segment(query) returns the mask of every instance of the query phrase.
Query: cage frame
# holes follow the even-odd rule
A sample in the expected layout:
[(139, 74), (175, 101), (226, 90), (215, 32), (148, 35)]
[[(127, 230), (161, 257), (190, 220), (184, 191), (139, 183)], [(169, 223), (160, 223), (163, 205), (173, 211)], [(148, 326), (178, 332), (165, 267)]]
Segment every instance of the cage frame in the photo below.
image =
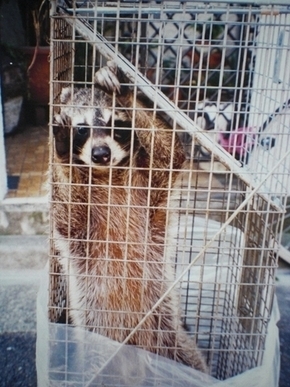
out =
[[(76, 14), (76, 9), (71, 10), (76, 15), (70, 16), (56, 13), (56, 8), (52, 6), (52, 24), (54, 19), (58, 19), (73, 31), (78, 30), (95, 48), (98, 43), (102, 43), (98, 48), (101, 54), (108, 59), (114, 59), (117, 63), (134, 83), (150, 99), (154, 99), (160, 109), (166, 112), (182, 128), (193, 135), (195, 141), (214, 154), (216, 160), (222, 164), (230, 175), (235, 176), (243, 187), (241, 191), (246, 197), (226, 220), (218, 231), (204, 247), (202, 251), (196, 256), (175, 281), (172, 287), (176, 286), (179, 282), (211, 244), (230, 225), (238, 223), (241, 225), (246, 223), (245, 229), (248, 227), (253, 228), (258, 221), (262, 222), (264, 217), (258, 217), (258, 211), (266, 217), (272, 216), (276, 227), (274, 235), (280, 233), (276, 230), (281, 229), (284, 203), (278, 202), (260, 189), (270, 176), (289, 154), (284, 155), (278, 162), (256, 186), (249, 177), (249, 173), (244, 171), (243, 166), (231, 156), (206, 133), (161, 92), (157, 89), (140, 73), (134, 67), (130, 62), (115, 50), (109, 42), (105, 42), (100, 35), (89, 35), (87, 29), (84, 30), (83, 25)], [(271, 242), (265, 248), (265, 239), (263, 245), (265, 257), (258, 256), (259, 248), (257, 248), (256, 266), (251, 263), (251, 253), (255, 248), (255, 241), (245, 242), (247, 252), (244, 259), (244, 269), (241, 275), (241, 284), (240, 291), (245, 286), (250, 294), (255, 288), (262, 295), (265, 283), (260, 284), (258, 279), (258, 286), (249, 287), (253, 277), (261, 278), (265, 275), (258, 270), (255, 275), (255, 266), (260, 267), (262, 260), (266, 262), (265, 266), (269, 271), (268, 275), (271, 279), (269, 289), (273, 286), (277, 260), (272, 251), (277, 252), (279, 239), (273, 243), (270, 237), (266, 239)], [(50, 277), (56, 282), (51, 284), (51, 292), (56, 288), (58, 289), (52, 298), (56, 298), (51, 305), (62, 302), (61, 310), (65, 309), (63, 302), (66, 297), (64, 286), (56, 258), (52, 260), (51, 273), (56, 273)], [(259, 321), (254, 318), (257, 299), (253, 297), (253, 304), (249, 307), (249, 298), (241, 296), (239, 298), (240, 310), (244, 310), (244, 327), (245, 331), (253, 331), (255, 324), (259, 325)], [(56, 68), (55, 54), (52, 48), (51, 57), (51, 68), (53, 74), (58, 74)], [(273, 305), (274, 291), (266, 307), (270, 311)], [(269, 12), (274, 13), (281, 6), (285, 5), (286, 1), (282, 1)], [(53, 109), (58, 108), (59, 104), (51, 99), (51, 118)], [(255, 6), (268, 6), (267, 2), (259, 0), (255, 2)], [(263, 355), (263, 350), (258, 354), (259, 358), (254, 365), (261, 364)], [(51, 81), (51, 96), (55, 96), (55, 91), (52, 87), (59, 82)], [(56, 308), (57, 316), (50, 317), (51, 321), (59, 318), (61, 311)], [(238, 5), (249, 5), (249, 1), (241, 0)], [(212, 1), (206, 0), (204, 4), (216, 4), (217, 0)], [(250, 266), (254, 266), (252, 273), (249, 276), (247, 270)], [(227, 363), (228, 359), (224, 357), (220, 363)], [(265, 320), (270, 320), (270, 312)], [(267, 328), (264, 332), (264, 341), (266, 336)], [(257, 345), (252, 337), (253, 346)], [(73, 63), (73, 57), (67, 61)], [(257, 319), (260, 311), (259, 307), (257, 311)], [(50, 254), (55, 258), (55, 251)], [(267, 219), (266, 224), (272, 223)], [(226, 374), (227, 378), (233, 374)], [(53, 165), (52, 158), (49, 164)], [(251, 242), (254, 246), (251, 251)], [(66, 43), (62, 41), (64, 48)], [(274, 232), (267, 230), (270, 234)], [(245, 368), (238, 371), (243, 372)], [(226, 4), (231, 2), (226, 0)], [(246, 207), (246, 211), (241, 211)], [(246, 321), (250, 321), (249, 326)]]

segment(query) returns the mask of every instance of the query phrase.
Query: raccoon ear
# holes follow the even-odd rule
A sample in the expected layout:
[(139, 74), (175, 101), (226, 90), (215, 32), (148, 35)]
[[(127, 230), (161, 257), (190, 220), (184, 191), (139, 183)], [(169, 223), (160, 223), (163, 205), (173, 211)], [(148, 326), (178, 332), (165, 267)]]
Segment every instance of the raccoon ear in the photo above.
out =
[(72, 92), (72, 88), (70, 87), (64, 87), (61, 92), (60, 99), (61, 103), (63, 103), (63, 104), (67, 103), (70, 98), (71, 98)]
[(58, 156), (60, 157), (64, 157), (65, 155), (69, 155), (70, 145), (70, 130), (66, 119), (63, 115), (57, 114), (54, 118), (53, 129), (53, 133), (55, 141), (55, 148)]

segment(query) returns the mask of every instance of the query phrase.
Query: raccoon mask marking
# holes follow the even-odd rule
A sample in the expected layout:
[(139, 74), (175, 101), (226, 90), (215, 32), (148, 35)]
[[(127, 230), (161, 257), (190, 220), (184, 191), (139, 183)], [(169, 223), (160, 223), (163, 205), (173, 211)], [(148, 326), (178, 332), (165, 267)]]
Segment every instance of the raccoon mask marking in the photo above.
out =
[[(63, 105), (59, 114), (55, 116), (54, 128), (55, 146), (58, 157), (65, 163), (72, 162), (78, 164), (82, 164), (99, 168), (118, 165), (123, 163), (128, 159), (132, 137), (131, 123), (124, 111), (117, 108), (113, 112), (112, 107), (112, 99), (104, 92), (96, 88), (93, 94), (91, 89), (74, 89), (74, 93), (70, 87), (63, 89), (60, 98)], [(70, 160), (71, 148), (73, 153)]]

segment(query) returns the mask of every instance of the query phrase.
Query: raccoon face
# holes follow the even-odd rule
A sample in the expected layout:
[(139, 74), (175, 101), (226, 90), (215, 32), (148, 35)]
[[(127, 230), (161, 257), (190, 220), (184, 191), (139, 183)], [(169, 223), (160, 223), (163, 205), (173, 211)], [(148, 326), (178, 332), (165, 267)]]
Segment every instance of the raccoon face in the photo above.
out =
[(119, 164), (129, 156), (131, 140), (131, 137), (130, 122), (120, 120), (116, 120), (111, 124), (111, 120), (107, 123), (98, 119), (93, 127), (89, 126), (86, 122), (82, 123), (78, 123), (73, 128), (73, 150), (74, 158), (87, 165), (92, 165), (96, 167), (114, 166)]
[(66, 104), (61, 109), (61, 113), (55, 116), (54, 134), (56, 151), (59, 157), (65, 162), (72, 160), (73, 163), (89, 165), (100, 168), (122, 164), (128, 158), (130, 151), (132, 136), (131, 123), (128, 118), (127, 114), (123, 110), (115, 109), (114, 114), (111, 107), (112, 103), (111, 98), (101, 91), (97, 90), (94, 97), (94, 107), (89, 103), (91, 99), (91, 89), (81, 89), (76, 92), (73, 99), (67, 88), (63, 90), (61, 97), (61, 102)]

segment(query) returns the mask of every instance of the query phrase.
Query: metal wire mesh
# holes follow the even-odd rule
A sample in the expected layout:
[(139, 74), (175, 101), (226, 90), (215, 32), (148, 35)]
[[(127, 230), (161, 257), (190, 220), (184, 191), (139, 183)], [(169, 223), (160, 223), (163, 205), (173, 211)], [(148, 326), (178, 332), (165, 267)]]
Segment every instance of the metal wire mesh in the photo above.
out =
[[(123, 1), (109, 2), (93, 1), (53, 2), (51, 48), (51, 123), (63, 104), (59, 98), (63, 87), (71, 86), (74, 93), (80, 86), (94, 90), (94, 73), (113, 58), (127, 75), (135, 93), (146, 94), (148, 110), (160, 113), (182, 141), (188, 159), (174, 187), (166, 186), (167, 198), (163, 203), (166, 230), (160, 249), (171, 255), (175, 276), (175, 284), (182, 313), (182, 321), (204, 355), (212, 375), (220, 379), (231, 377), (261, 364), (274, 293), (274, 278), (284, 213), (289, 187), (289, 127), (288, 123), (289, 75), (286, 65), (289, 59), (289, 14), (282, 2), (272, 7), (242, 2), (233, 5), (229, 2), (199, 2), (153, 1), (145, 2)], [(67, 281), (72, 272), (64, 273), (54, 246), (60, 244), (64, 238), (53, 232), (56, 202), (52, 194), (51, 201), (51, 244), (49, 319), (55, 323), (70, 323), (70, 305)], [(90, 267), (90, 233), (92, 214), (97, 203), (92, 201), (91, 181), (89, 177), (84, 184), (86, 195), (78, 201), (86, 208), (81, 231), (76, 235), (68, 234), (69, 243), (82, 244), (84, 262)], [(124, 252), (129, 251), (130, 219), (141, 210), (132, 203), (119, 207), (108, 199), (108, 230), (119, 210), (126, 213), (127, 221), (123, 226), (127, 234), (124, 240), (119, 239), (102, 241), (106, 246), (121, 244)], [(72, 192), (77, 183), (57, 180), (54, 173), (57, 163), (51, 148), (51, 188), (67, 185), (68, 192)], [(74, 199), (69, 194), (66, 206), (68, 215), (74, 211)], [(125, 189), (132, 192), (136, 187), (130, 185), (134, 168), (129, 163), (130, 178)], [(146, 215), (145, 230), (149, 227), (150, 202), (147, 198)], [(164, 171), (169, 183), (173, 178), (175, 171), (172, 167)], [(67, 166), (71, 180), (75, 163), (70, 159)], [(152, 187), (142, 187), (150, 198)], [(147, 233), (142, 248), (151, 243)], [(96, 332), (104, 333), (103, 326), (94, 326)], [(123, 340), (131, 332), (124, 328)], [(156, 171), (152, 163), (150, 177)], [(157, 316), (158, 307), (150, 312)], [(93, 174), (91, 165), (86, 173)], [(171, 154), (175, 154), (171, 143)], [(83, 276), (91, 276), (88, 271)], [(113, 111), (119, 112), (115, 105)], [(129, 312), (120, 310), (125, 315)]]

